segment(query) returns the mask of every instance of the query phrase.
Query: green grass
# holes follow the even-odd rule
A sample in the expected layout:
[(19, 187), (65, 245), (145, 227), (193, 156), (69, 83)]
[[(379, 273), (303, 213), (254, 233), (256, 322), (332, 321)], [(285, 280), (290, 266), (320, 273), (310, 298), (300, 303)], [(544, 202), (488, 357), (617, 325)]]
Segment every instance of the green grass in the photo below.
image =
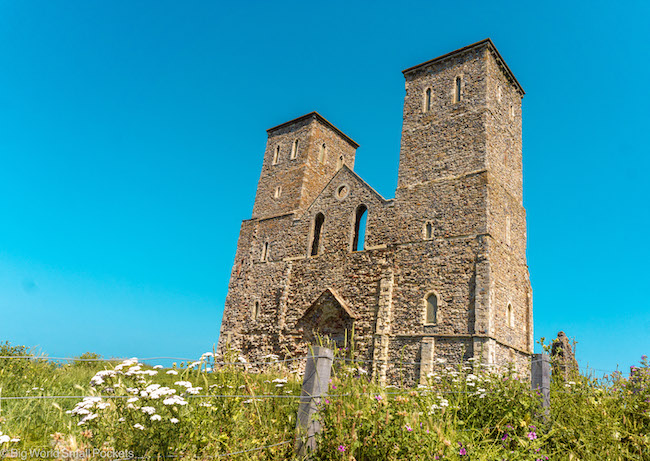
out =
[[(650, 373), (646, 358), (628, 379), (619, 374), (598, 380), (576, 374), (570, 383), (554, 381), (551, 388), (552, 410), (546, 415), (540, 407), (538, 396), (529, 390), (529, 383), (507, 370), (492, 374), (471, 363), (456, 367), (442, 365), (424, 388), (408, 389), (381, 386), (371, 381), (366, 372), (348, 362), (335, 361), (328, 397), (317, 412), (323, 425), (315, 460), (545, 460), (650, 460)], [(277, 364), (268, 365), (264, 373), (246, 372), (242, 366), (223, 367), (213, 372), (205, 372), (212, 359), (205, 356), (200, 366), (169, 369), (158, 369), (135, 363), (74, 361), (70, 364), (58, 364), (44, 360), (0, 359), (0, 392), (2, 396), (79, 396), (71, 399), (0, 400), (0, 432), (14, 440), (0, 443), (0, 449), (55, 449), (72, 452), (92, 450), (104, 452), (95, 459), (105, 459), (106, 453), (117, 452), (138, 457), (174, 456), (180, 459), (201, 459), (288, 442), (278, 446), (239, 454), (229, 459), (300, 460), (293, 450), (298, 402), (295, 398), (252, 398), (257, 395), (299, 396), (302, 378), (299, 373)], [(0, 355), (25, 355), (28, 349), (0, 344)], [(82, 395), (120, 397), (79, 405)]]

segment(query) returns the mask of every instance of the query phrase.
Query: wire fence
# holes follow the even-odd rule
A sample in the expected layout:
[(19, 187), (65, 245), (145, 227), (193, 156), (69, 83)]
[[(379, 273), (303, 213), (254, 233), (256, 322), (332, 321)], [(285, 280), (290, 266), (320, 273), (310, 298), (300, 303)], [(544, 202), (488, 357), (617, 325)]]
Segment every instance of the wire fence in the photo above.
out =
[[(174, 360), (198, 365), (200, 363), (216, 366), (254, 366), (265, 365), (270, 366), (280, 364), (303, 361), (306, 357), (270, 358), (263, 360), (252, 361), (242, 360), (229, 362), (212, 360), (208, 361), (206, 357), (194, 358), (165, 356), (138, 358), (91, 358), (69, 357), (58, 357), (27, 355), (21, 356), (0, 356), (0, 359), (13, 359), (59, 361), (76, 362), (95, 362), (118, 363), (128, 360), (136, 359), (140, 362), (150, 362), (160, 360)], [(334, 361), (342, 362), (400, 366), (412, 366), (431, 365), (439, 367), (478, 366), (485, 368), (503, 368), (504, 365), (484, 362), (478, 359), (471, 358), (461, 362), (434, 361), (433, 363), (419, 361), (397, 361), (374, 359), (367, 359), (343, 357), (334, 357)], [(611, 370), (591, 367), (587, 364), (578, 367), (581, 372), (599, 371), (606, 374), (623, 373), (622, 369)], [(533, 364), (542, 361), (542, 359), (531, 359), (528, 363)], [(583, 362), (581, 359), (576, 361)]]
[[(232, 362), (217, 361), (213, 355), (205, 355), (199, 360), (180, 357), (167, 357), (163, 356), (142, 358), (97, 358), (55, 357), (24, 355), (22, 356), (0, 356), (0, 359), (13, 359), (59, 361), (119, 363), (129, 359), (138, 364), (159, 360), (175, 360), (194, 364), (203, 363), (215, 366), (251, 366), (266, 365), (271, 366), (288, 363), (305, 361), (307, 357), (291, 357), (283, 359), (274, 356), (265, 358), (265, 360), (250, 362), (243, 360)], [(380, 391), (339, 393), (322, 395), (323, 398), (334, 399), (352, 396), (356, 397), (367, 396), (433, 395), (440, 396), (465, 394), (483, 396), (503, 392), (497, 389), (442, 390), (434, 386), (391, 390), (389, 385)], [(253, 400), (280, 399), (292, 401), (301, 400), (311, 396), (299, 395), (257, 394), (182, 394), (185, 399), (225, 399), (232, 398)], [(0, 396), (0, 401), (45, 400), (59, 400), (96, 398), (109, 400), (130, 399), (136, 395), (52, 395)], [(352, 364), (377, 364), (381, 366), (395, 365), (406, 366), (420, 366), (424, 364), (431, 366), (432, 362), (396, 361), (334, 357), (333, 362)], [(469, 370), (473, 371), (477, 368), (504, 368), (496, 364), (487, 364), (475, 359), (458, 362), (434, 362), (440, 368), (461, 367), (461, 371)], [(295, 440), (284, 441), (244, 450), (207, 456), (202, 454), (201, 459), (212, 459), (236, 456), (284, 446), (295, 442)], [(594, 397), (593, 394), (578, 392), (568, 389), (564, 391), (553, 390), (553, 395), (573, 395), (577, 397)], [(499, 426), (459, 429), (459, 431), (490, 431), (503, 428)], [(596, 369), (588, 367), (582, 367), (588, 371), (595, 370), (611, 373), (618, 371)], [(618, 395), (599, 395), (598, 398), (618, 398)], [(526, 390), (526, 394), (538, 394), (538, 390)], [(544, 359), (531, 359), (530, 364), (544, 361)], [(182, 458), (184, 454), (167, 456), (171, 458)], [(133, 459), (152, 459), (153, 457), (137, 457)], [(326, 357), (315, 355), (314, 359)], [(650, 417), (646, 412), (641, 415)]]

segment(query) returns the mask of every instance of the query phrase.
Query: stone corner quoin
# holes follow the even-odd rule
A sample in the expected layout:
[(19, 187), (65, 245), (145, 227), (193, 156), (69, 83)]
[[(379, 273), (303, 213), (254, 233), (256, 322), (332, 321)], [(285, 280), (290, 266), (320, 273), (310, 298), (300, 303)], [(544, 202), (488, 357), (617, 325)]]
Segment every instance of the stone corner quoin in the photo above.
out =
[(369, 370), (384, 383), (400, 377), (415, 385), (443, 363), (456, 364), (470, 358), (497, 365), (513, 364), (521, 372), (528, 373), (533, 346), (532, 292), (526, 258), (526, 218), (522, 198), (522, 88), (491, 41), (486, 39), (403, 71), (406, 85), (397, 190), (393, 199), (385, 199), (353, 171), (357, 143), (315, 111), (270, 129), (251, 219), (243, 221), (228, 290), (218, 347), (221, 356), (227, 348), (237, 350), (251, 363), (271, 353), (284, 357), (304, 356), (322, 334), (342, 345), (353, 336), (356, 359), (372, 361)]

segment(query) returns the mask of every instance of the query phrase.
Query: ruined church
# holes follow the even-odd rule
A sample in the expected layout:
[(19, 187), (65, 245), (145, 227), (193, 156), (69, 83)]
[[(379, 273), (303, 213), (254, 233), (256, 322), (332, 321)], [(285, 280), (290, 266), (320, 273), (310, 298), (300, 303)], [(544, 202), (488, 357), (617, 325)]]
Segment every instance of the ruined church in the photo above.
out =
[(356, 142), (316, 111), (268, 129), (268, 138), (251, 218), (242, 222), (217, 348), (221, 354), (230, 346), (252, 362), (272, 353), (284, 358), (304, 355), (320, 336), (327, 336), (342, 346), (353, 337), (356, 358), (370, 361), (369, 370), (381, 381), (394, 379), (399, 362), (413, 364), (407, 371), (412, 382), (418, 382), (440, 363), (458, 363), (470, 358), (497, 365), (512, 363), (521, 371), (527, 369), (533, 348), (532, 293), (526, 259), (526, 217), (522, 199), (522, 99), (525, 92), (489, 38), (404, 70), (405, 93), (397, 189), (394, 198), (384, 198), (354, 172)]

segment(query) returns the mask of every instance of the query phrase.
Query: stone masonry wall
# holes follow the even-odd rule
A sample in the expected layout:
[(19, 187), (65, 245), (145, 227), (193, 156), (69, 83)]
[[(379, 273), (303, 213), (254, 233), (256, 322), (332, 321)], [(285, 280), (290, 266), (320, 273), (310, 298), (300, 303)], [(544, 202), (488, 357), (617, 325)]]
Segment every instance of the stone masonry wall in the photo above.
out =
[[(270, 129), (252, 219), (243, 222), (232, 272), (219, 341), (219, 353), (232, 346), (253, 362), (272, 352), (282, 357), (304, 355), (320, 331), (341, 338), (353, 338), (356, 358), (375, 361), (367, 366), (380, 380), (415, 385), (435, 368), (473, 358), (501, 366), (511, 363), (525, 373), (532, 348), (532, 294), (526, 262), (526, 215), (522, 204), (521, 135), (521, 89), (490, 41), (484, 41), (405, 71), (406, 90), (398, 183), (395, 199), (385, 200), (353, 171), (357, 144), (315, 112)], [(361, 251), (353, 251), (357, 211), (363, 204), (367, 209), (367, 223)], [(321, 212), (324, 217), (317, 254), (311, 254), (316, 218)], [(436, 322), (426, 323), (426, 300), (431, 294), (437, 298)], [(295, 159), (290, 158), (294, 140), (299, 139), (299, 150)], [(456, 78), (461, 77), (461, 99), (456, 100)], [(323, 161), (319, 159), (322, 144), (328, 146)], [(273, 197), (276, 186), (282, 185), (281, 197)], [(426, 104), (426, 89), (431, 89), (430, 105)], [(281, 156), (272, 162), (278, 145)]]
[[(253, 218), (265, 217), (303, 210), (310, 205), (340, 167), (340, 157), (346, 165), (353, 168), (357, 144), (344, 137), (329, 126), (327, 122), (319, 116), (310, 114), (283, 125), (276, 129), (270, 129), (253, 211)], [(296, 151), (295, 158), (291, 159), (293, 144), (298, 139), (298, 147)], [(323, 161), (320, 161), (320, 150), (322, 145), (326, 146)], [(282, 188), (280, 196), (276, 198), (275, 193), (278, 186)], [(275, 154), (279, 147), (279, 156)]]

